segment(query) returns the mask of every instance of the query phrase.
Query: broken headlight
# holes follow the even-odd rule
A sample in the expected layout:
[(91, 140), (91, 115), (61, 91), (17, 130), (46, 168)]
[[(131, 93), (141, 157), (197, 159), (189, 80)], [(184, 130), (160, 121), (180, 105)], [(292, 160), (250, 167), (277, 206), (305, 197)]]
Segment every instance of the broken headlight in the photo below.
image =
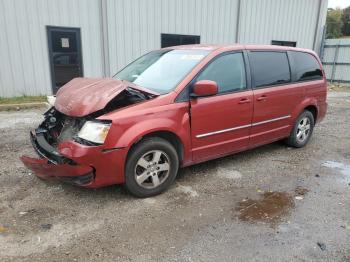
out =
[(87, 121), (80, 130), (77, 135), (79, 138), (95, 143), (99, 144), (103, 144), (106, 138), (111, 125), (110, 123), (91, 121)]

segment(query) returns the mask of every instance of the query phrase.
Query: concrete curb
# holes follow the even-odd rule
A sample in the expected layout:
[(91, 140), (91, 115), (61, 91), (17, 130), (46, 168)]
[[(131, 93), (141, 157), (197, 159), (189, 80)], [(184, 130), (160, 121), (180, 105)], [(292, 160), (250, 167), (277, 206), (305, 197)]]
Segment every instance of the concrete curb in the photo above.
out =
[(9, 111), (26, 109), (41, 108), (47, 108), (51, 106), (46, 102), (32, 102), (34, 103), (29, 103), (11, 104), (0, 104), (0, 111)]

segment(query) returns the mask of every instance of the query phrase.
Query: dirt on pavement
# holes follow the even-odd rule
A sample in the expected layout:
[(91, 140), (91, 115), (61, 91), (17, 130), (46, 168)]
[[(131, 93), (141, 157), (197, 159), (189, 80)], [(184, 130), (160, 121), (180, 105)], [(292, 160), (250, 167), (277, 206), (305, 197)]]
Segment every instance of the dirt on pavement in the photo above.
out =
[[(132, 197), (121, 186), (112, 186), (95, 190), (83, 189), (58, 182), (41, 181), (20, 163), (19, 156), (24, 154), (35, 155), (29, 141), (29, 129), (36, 127), (42, 118), (40, 109), (15, 112), (0, 112), (0, 261), (350, 261), (350, 92), (330, 92), (328, 113), (325, 120), (315, 128), (312, 139), (306, 147), (299, 149), (290, 148), (279, 142), (223, 158), (181, 169), (174, 185), (164, 194), (152, 198), (140, 199)], [(262, 215), (268, 209), (278, 216), (271, 224), (269, 219), (242, 219), (240, 203), (250, 200), (250, 208), (257, 207)], [(268, 200), (259, 206), (264, 197), (279, 196), (288, 207), (280, 212), (284, 205)]]

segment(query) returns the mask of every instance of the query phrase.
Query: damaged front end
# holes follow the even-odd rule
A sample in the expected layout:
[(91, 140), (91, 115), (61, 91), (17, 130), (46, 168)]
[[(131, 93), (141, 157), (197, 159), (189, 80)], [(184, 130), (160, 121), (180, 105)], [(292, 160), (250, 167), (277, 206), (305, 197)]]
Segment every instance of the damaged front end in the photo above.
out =
[(34, 149), (40, 157), (40, 159), (33, 158), (25, 156), (21, 157), (22, 162), (38, 176), (44, 179), (55, 178), (70, 183), (82, 186), (87, 185), (93, 181), (95, 174), (95, 170), (93, 166), (79, 164), (72, 159), (62, 154), (62, 146), (65, 142), (74, 141), (78, 141), (77, 136), (78, 132), (84, 124), (86, 120), (85, 118), (75, 118), (66, 116), (59, 112), (54, 108), (52, 108), (44, 114), (45, 118), (38, 128), (30, 132), (30, 139)]
[[(113, 84), (118, 87), (114, 97), (110, 96), (102, 103), (101, 99), (95, 100), (95, 103), (87, 104), (87, 99), (91, 99), (91, 95), (98, 95), (93, 88), (88, 92), (89, 89), (83, 88), (80, 82), (75, 79), (70, 82), (75, 82), (74, 94), (80, 87), (82, 90), (77, 98), (73, 97), (68, 101), (67, 96), (71, 93), (71, 89), (65, 87), (64, 91), (58, 93), (55, 105), (44, 114), (44, 121), (34, 130), (30, 132), (30, 140), (36, 152), (40, 158), (34, 158), (22, 155), (21, 159), (25, 166), (32, 170), (39, 178), (48, 179), (53, 178), (77, 185), (87, 187), (96, 187), (123, 182), (122, 169), (125, 152), (107, 149), (104, 145), (104, 139), (106, 138), (111, 122), (105, 120), (101, 121), (96, 118), (109, 112), (147, 100), (154, 96), (137, 90), (124, 85), (120, 87), (120, 81), (112, 80), (108, 79), (110, 87)], [(101, 84), (107, 80), (95, 80), (95, 86)], [(86, 84), (92, 82), (85, 79), (80, 79)], [(98, 125), (97, 132), (90, 127)], [(82, 115), (83, 111), (87, 114)]]

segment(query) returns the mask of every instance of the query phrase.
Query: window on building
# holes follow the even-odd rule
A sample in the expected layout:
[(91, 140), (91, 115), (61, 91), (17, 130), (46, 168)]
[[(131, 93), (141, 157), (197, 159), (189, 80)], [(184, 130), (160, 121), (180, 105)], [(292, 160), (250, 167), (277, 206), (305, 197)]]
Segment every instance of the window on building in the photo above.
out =
[(272, 40), (271, 43), (273, 45), (285, 46), (296, 47), (297, 42), (290, 41), (286, 41)]
[(291, 81), (291, 77), (289, 64), (286, 52), (276, 52), (256, 51), (252, 51), (249, 55), (250, 62), (255, 82), (255, 87), (257, 88), (265, 86), (277, 85), (289, 82)]
[(304, 81), (321, 79), (323, 78), (322, 71), (318, 62), (314, 56), (310, 54), (302, 52), (292, 52), (292, 55), (295, 67), (296, 79), (298, 81)]
[(188, 35), (168, 34), (161, 34), (161, 46), (162, 48), (172, 46), (182, 45), (195, 44), (199, 44), (200, 42), (200, 36), (192, 35)]
[(233, 53), (218, 57), (205, 68), (200, 74), (197, 79), (197, 81), (202, 80), (211, 80), (216, 82), (218, 86), (218, 93), (224, 93), (242, 90), (246, 88), (246, 82), (245, 67), (242, 53)]

